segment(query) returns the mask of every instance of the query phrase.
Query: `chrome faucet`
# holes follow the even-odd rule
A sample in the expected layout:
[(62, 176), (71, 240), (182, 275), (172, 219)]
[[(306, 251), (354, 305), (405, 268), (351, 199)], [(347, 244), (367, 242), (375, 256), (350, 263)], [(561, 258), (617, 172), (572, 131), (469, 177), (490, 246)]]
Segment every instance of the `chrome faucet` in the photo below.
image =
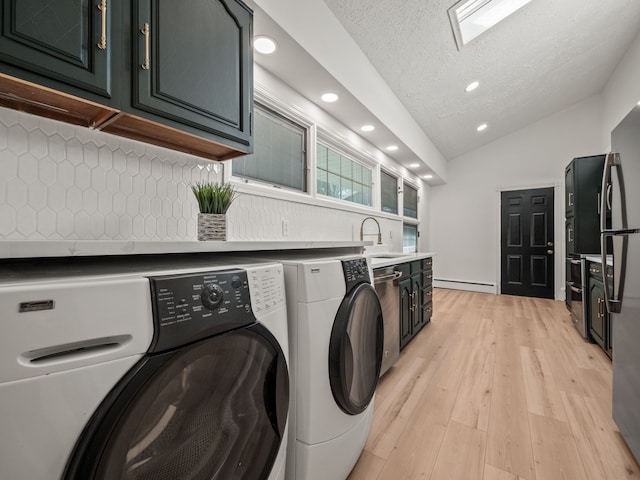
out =
[(365, 234), (363, 228), (366, 221), (370, 219), (374, 221), (377, 225), (378, 229), (378, 233), (377, 234), (378, 240), (377, 244), (382, 246), (382, 238), (380, 225), (378, 221), (373, 217), (369, 216), (369, 217), (364, 218), (361, 224), (360, 231), (360, 240), (363, 241), (365, 235), (376, 235), (374, 234)]

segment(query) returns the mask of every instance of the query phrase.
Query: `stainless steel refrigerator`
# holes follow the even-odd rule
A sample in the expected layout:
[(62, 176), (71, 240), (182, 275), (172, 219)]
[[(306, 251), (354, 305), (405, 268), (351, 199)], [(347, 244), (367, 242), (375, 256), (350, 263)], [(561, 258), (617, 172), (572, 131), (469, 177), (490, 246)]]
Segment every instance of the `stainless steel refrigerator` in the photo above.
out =
[[(611, 316), (613, 351), (613, 417), (625, 440), (636, 458), (640, 461), (640, 106), (636, 106), (612, 132), (612, 152), (606, 156), (603, 178), (601, 205), (601, 235), (603, 263), (613, 264), (613, 282), (608, 287), (606, 275), (603, 280), (606, 304)], [(611, 229), (604, 228), (606, 213), (611, 214)]]

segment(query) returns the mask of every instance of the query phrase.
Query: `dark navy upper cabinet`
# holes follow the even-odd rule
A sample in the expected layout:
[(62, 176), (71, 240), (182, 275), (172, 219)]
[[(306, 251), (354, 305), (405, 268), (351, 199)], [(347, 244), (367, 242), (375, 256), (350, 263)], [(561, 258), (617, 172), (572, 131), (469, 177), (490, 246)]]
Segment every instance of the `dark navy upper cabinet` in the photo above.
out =
[(105, 0), (0, 0), (2, 11), (0, 41), (0, 68), (2, 72), (71, 94), (79, 95), (111, 105), (118, 100), (114, 98), (113, 63), (119, 61), (122, 36), (119, 30), (115, 28), (113, 19), (120, 16), (120, 1)]
[(252, 108), (252, 50), (250, 46), (252, 34), (252, 12), (243, 5), (233, 0), (193, 0), (177, 2), (170, 0), (136, 0), (133, 27), (135, 45), (132, 65), (134, 81), (132, 108), (143, 111), (152, 121), (158, 117), (213, 134), (238, 144), (239, 148), (248, 149), (251, 145), (250, 127)]
[(0, 106), (17, 109), (158, 145), (214, 160), (224, 160), (253, 151), (252, 132), (253, 90), (252, 11), (240, 0), (0, 0)]
[(565, 169), (565, 206), (566, 228), (566, 253), (570, 255), (577, 254), (600, 254), (600, 202), (602, 175), (604, 167), (604, 155), (574, 158)]

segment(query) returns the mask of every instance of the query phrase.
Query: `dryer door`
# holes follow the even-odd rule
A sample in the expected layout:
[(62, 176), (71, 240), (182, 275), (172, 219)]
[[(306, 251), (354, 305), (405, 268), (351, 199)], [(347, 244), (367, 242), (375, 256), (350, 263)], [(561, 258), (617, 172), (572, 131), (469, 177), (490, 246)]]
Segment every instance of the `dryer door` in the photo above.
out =
[(98, 408), (75, 448), (64, 478), (68, 480), (134, 480), (192, 480), (267, 479), (277, 455), (284, 434), (289, 402), (289, 382), (285, 357), (276, 340), (262, 325), (254, 325), (214, 336), (173, 351), (146, 357), (134, 367)]
[(340, 408), (347, 414), (356, 415), (365, 410), (374, 395), (380, 372), (383, 350), (383, 326), (381, 305), (374, 289), (369, 283), (362, 283), (357, 286), (345, 297), (340, 306), (332, 330), (329, 349), (329, 373), (332, 392), (335, 400)]

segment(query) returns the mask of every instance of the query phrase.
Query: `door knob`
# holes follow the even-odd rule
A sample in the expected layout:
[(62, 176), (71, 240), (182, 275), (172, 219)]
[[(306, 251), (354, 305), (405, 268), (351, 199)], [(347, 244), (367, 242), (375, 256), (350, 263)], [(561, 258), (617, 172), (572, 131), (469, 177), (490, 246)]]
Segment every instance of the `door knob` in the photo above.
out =
[(550, 240), (547, 244), (547, 246), (551, 247), (552, 245), (553, 247), (553, 242), (551, 241)]
[(554, 252), (554, 251), (549, 249), (548, 251), (547, 249), (547, 254), (553, 254)]

